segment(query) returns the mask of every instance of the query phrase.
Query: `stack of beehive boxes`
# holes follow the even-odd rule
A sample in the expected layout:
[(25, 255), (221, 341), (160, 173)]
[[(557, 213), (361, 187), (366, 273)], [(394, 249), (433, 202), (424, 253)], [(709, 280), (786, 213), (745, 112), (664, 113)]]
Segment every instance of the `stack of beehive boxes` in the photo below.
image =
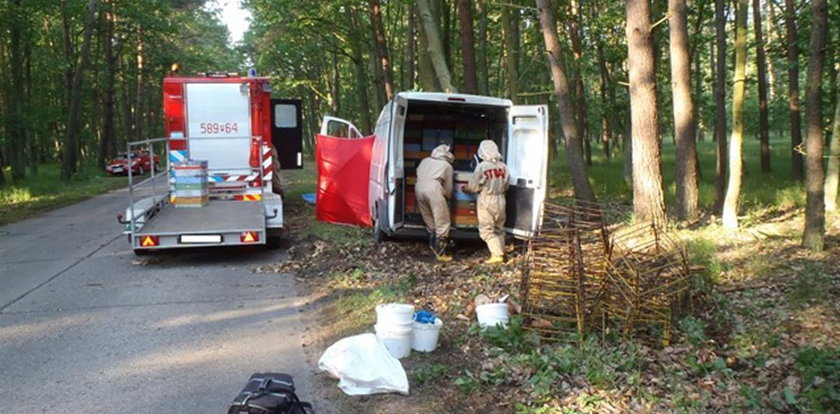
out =
[(460, 172), (455, 172), (454, 178), (452, 212), (452, 224), (459, 227), (476, 227), (478, 224), (477, 220), (476, 203), (477, 195), (465, 192), (464, 188), (468, 183), (473, 173)]
[(174, 178), (173, 189), (170, 200), (175, 207), (184, 208), (189, 208), (202, 207), (208, 204), (209, 200), (209, 190), (207, 168), (207, 161), (188, 160), (173, 164)]

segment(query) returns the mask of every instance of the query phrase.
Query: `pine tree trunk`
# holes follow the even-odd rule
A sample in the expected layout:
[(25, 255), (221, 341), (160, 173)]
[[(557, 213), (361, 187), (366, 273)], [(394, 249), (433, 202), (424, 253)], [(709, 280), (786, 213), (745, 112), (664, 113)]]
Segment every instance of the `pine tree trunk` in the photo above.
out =
[(800, 111), (799, 88), (799, 59), (798, 37), (796, 25), (796, 18), (794, 0), (785, 0), (785, 18), (787, 47), (790, 123), (792, 166), (792, 176), (794, 180), (801, 181), (804, 173), (803, 160), (801, 153), (797, 151), (797, 147), (802, 143)]
[(479, 15), (478, 48), (478, 68), (480, 76), (479, 77), (479, 94), (487, 96), (489, 93), (489, 73), (487, 47), (487, 30), (488, 26), (487, 5), (487, 0), (477, 0), (477, 8)]
[(330, 110), (334, 116), (341, 117), (341, 112), (340, 97), (341, 93), (340, 74), (340, 68), (337, 53), (333, 52), (331, 54), (332, 61), (331, 70), (331, 75), (329, 78), (330, 93), (329, 98)]
[(386, 102), (391, 100), (394, 94), (393, 77), (393, 70), (391, 66), (386, 39), (382, 22), (382, 14), (379, 0), (369, 0), (370, 7), (371, 21), (373, 30), (376, 49), (376, 53), (378, 60), (378, 68), (381, 72), (382, 76)]
[(743, 113), (745, 90), (747, 19), (748, 0), (738, 0), (736, 12), (735, 65), (733, 84), (732, 117), (733, 123), (730, 141), (729, 156), (729, 177), (723, 211), (722, 220), (724, 227), (734, 229), (738, 227), (738, 207), (741, 187), (743, 167), (742, 153), (744, 126), (744, 117)]
[(715, 214), (722, 215), (725, 197), (727, 168), (727, 149), (726, 130), (727, 126), (726, 109), (726, 20), (725, 0), (715, 0), (716, 52), (715, 87), (715, 104), (714, 137), (717, 144), (716, 163), (715, 198), (714, 210)]
[(77, 171), (79, 144), (79, 126), (81, 106), (82, 89), (84, 69), (87, 64), (93, 28), (98, 1), (90, 0), (87, 7), (84, 29), (83, 40), (78, 60), (76, 64), (70, 91), (70, 103), (68, 109), (67, 124), (62, 152), (61, 178), (68, 181)]
[(10, 29), (10, 60), (11, 84), (8, 91), (7, 101), (9, 116), (7, 125), (8, 155), (11, 168), (11, 175), (13, 179), (19, 179), (25, 177), (25, 146), (27, 141), (24, 108), (26, 98), (23, 88), (24, 69), (23, 48), (21, 39), (24, 20), (22, 5), (20, 0), (13, 0), (10, 5), (12, 14)]
[(423, 91), (440, 91), (441, 89), (437, 81), (434, 68), (432, 64), (429, 52), (428, 42), (423, 27), (422, 19), (419, 14), (419, 10), (415, 6), (415, 13), (418, 19), (419, 19), (420, 27), (418, 31), (418, 81)]
[(415, 73), (416, 45), (417, 41), (416, 36), (416, 30), (415, 25), (416, 21), (415, 8), (409, 3), (408, 10), (407, 35), (406, 54), (405, 73), (403, 90), (414, 90), (415, 86)]
[(460, 36), (464, 75), (464, 93), (475, 94), (478, 92), (478, 85), (476, 69), (474, 45), (473, 44), (473, 28), (472, 21), (471, 0), (458, 0), (458, 4), (460, 28)]
[(765, 50), (770, 52), (767, 58), (768, 90), (768, 98), (770, 102), (774, 102), (776, 95), (776, 78), (775, 65), (773, 57), (774, 44), (778, 36), (776, 27), (775, 29), (776, 19), (774, 3), (772, 0), (768, 0), (763, 3), (767, 6), (766, 18), (767, 26), (767, 37)]
[(368, 133), (372, 132), (371, 113), (367, 89), (367, 75), (364, 68), (364, 60), (360, 48), (353, 46), (353, 56), (354, 76), (356, 83), (356, 88), (357, 98), (359, 102), (359, 110), (361, 117), (360, 123), (364, 133)]
[(517, 10), (505, 5), (501, 6), (502, 26), (504, 34), (504, 51), (505, 73), (505, 97), (515, 100), (518, 93), (518, 79), (519, 73), (518, 66), (518, 38), (519, 34), (518, 25)]
[(143, 33), (142, 29), (138, 27), (137, 32), (136, 59), (136, 80), (134, 112), (134, 133), (135, 131), (134, 140), (139, 141), (143, 139), (144, 129), (144, 116), (143, 105), (144, 91), (143, 84), (144, 66), (145, 62)]
[(766, 174), (771, 172), (771, 167), (769, 137), (769, 128), (766, 72), (767, 72), (765, 51), (764, 46), (762, 32), (760, 0), (753, 0), (753, 18), (756, 46), (756, 57), (759, 104), (759, 132), (760, 138), (761, 168), (762, 172)]
[(824, 185), (825, 173), (823, 169), (823, 156), (824, 138), (822, 132), (822, 89), (824, 65), (826, 54), (827, 32), (827, 7), (826, 0), (812, 0), (812, 17), (811, 34), (809, 50), (810, 54), (808, 65), (806, 83), (806, 106), (805, 110), (806, 126), (806, 194), (805, 226), (803, 236), (803, 245), (813, 252), (818, 252), (824, 249), (825, 216), (824, 191)]
[(840, 89), (838, 89), (833, 123), (832, 134), (830, 143), (829, 156), (824, 189), (825, 195), (825, 209), (832, 212), (837, 210), (837, 205), (838, 185), (840, 185)]
[(696, 164), (695, 127), (693, 102), (691, 92), (690, 64), (686, 10), (686, 0), (669, 0), (670, 54), (676, 148), (676, 189), (677, 215), (680, 220), (694, 220), (699, 213), (698, 189)]
[(453, 86), (449, 69), (446, 63), (442, 44), (437, 26), (435, 25), (433, 16), (429, 7), (428, 0), (417, 0), (418, 12), (421, 21), (427, 48), (429, 59), (434, 70), (435, 77), (443, 92), (454, 93), (458, 90)]
[(586, 169), (580, 149), (581, 139), (577, 125), (574, 118), (572, 101), (569, 95), (569, 86), (562, 49), (557, 35), (555, 10), (548, 0), (536, 0), (536, 5), (539, 11), (539, 17), (552, 74), (553, 81), (558, 102), (558, 107), (565, 143), (567, 160), (576, 199), (594, 201), (595, 197), (588, 180)]
[(115, 98), (116, 93), (115, 84), (115, 76), (117, 59), (113, 49), (114, 29), (114, 8), (112, 0), (105, 0), (104, 3), (106, 7), (105, 13), (103, 13), (105, 30), (104, 31), (104, 46), (105, 74), (102, 136), (99, 149), (97, 162), (103, 169), (107, 160), (115, 155), (116, 149)]
[(637, 220), (663, 224), (667, 222), (665, 211), (661, 169), (661, 158), (659, 140), (659, 119), (657, 110), (656, 81), (654, 62), (654, 45), (651, 37), (650, 8), (649, 0), (627, 0), (626, 36), (628, 44), (629, 88), (631, 111), (633, 174), (633, 194), (634, 212)]

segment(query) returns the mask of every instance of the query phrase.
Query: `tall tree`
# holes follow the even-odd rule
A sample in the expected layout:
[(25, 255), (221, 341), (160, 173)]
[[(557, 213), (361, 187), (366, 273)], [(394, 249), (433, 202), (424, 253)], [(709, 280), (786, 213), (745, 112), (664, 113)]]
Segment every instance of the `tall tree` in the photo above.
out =
[(415, 78), (416, 36), (415, 30), (416, 15), (414, 6), (409, 5), (407, 27), (406, 55), (405, 70), (406, 74), (405, 78), (404, 90), (414, 90)]
[(6, 135), (8, 142), (8, 154), (13, 179), (23, 178), (25, 174), (25, 155), (24, 150), (27, 139), (24, 108), (27, 97), (22, 89), (24, 84), (24, 67), (22, 34), (27, 18), (21, 0), (13, 0), (10, 5), (12, 18), (9, 30), (10, 46), (11, 85), (8, 89), (8, 94), (6, 101), (8, 108), (8, 124)]
[(563, 55), (563, 51), (558, 38), (556, 24), (556, 10), (549, 0), (536, 0), (542, 30), (547, 54), (551, 70), (554, 87), (558, 102), (558, 107), (565, 144), (566, 154), (574, 192), (576, 198), (581, 200), (594, 201), (595, 197), (587, 177), (586, 168), (581, 152), (581, 139), (579, 129), (574, 117), (572, 100), (570, 96), (568, 79)]
[(385, 96), (388, 101), (394, 96), (393, 74), (393, 70), (391, 66), (386, 38), (383, 26), (381, 6), (379, 0), (369, 0), (371, 20), (373, 30), (376, 49), (375, 51), (378, 62), (378, 70), (381, 71), (385, 92)]
[(463, 92), (475, 95), (478, 91), (478, 86), (473, 37), (473, 32), (471, 0), (458, 0), (458, 5), (460, 28), (460, 37), (464, 78), (464, 85)]
[(679, 220), (693, 220), (699, 215), (699, 207), (696, 156), (694, 111), (691, 90), (690, 63), (686, 9), (686, 0), (669, 0), (670, 53), (676, 149), (676, 189), (677, 211)]
[(715, 198), (714, 210), (716, 214), (722, 214), (726, 190), (727, 160), (727, 149), (726, 130), (727, 126), (726, 111), (726, 92), (725, 88), (726, 82), (726, 19), (725, 0), (715, 0), (716, 54), (715, 87), (715, 99), (714, 138), (717, 144), (716, 163)]
[(788, 98), (790, 113), (790, 124), (792, 167), (792, 177), (800, 182), (803, 178), (803, 158), (797, 147), (802, 143), (800, 109), (799, 88), (799, 58), (798, 37), (796, 23), (796, 11), (795, 0), (785, 0), (785, 18), (787, 49), (788, 67), (788, 76), (789, 94)]
[(746, 41), (748, 0), (738, 0), (736, 8), (736, 34), (734, 47), (735, 51), (735, 69), (733, 81), (732, 116), (733, 121), (729, 152), (729, 176), (726, 194), (724, 202), (722, 218), (723, 225), (728, 228), (737, 228), (739, 222), (737, 217), (742, 178), (743, 164), (742, 154), (744, 125), (744, 103), (746, 74)]
[(822, 132), (822, 89), (824, 65), (826, 54), (827, 32), (827, 7), (826, 0), (812, 0), (812, 16), (811, 35), (809, 49), (810, 55), (808, 65), (806, 83), (806, 197), (805, 226), (803, 234), (803, 245), (813, 252), (818, 252), (824, 249), (825, 216), (823, 155), (824, 138)]
[(476, 0), (479, 17), (478, 44), (478, 56), (479, 84), (479, 93), (482, 95), (489, 95), (489, 71), (487, 45), (488, 16), (487, 13), (487, 0)]
[(825, 209), (832, 212), (837, 210), (837, 205), (838, 185), (840, 185), (840, 88), (838, 88), (835, 109), (828, 161), (824, 190), (825, 194)]
[(664, 197), (662, 185), (661, 158), (659, 140), (659, 119), (657, 109), (656, 84), (653, 43), (651, 37), (650, 13), (651, 9), (649, 0), (627, 0), (626, 32), (628, 47), (629, 84), (631, 113), (633, 172), (633, 195), (634, 213), (638, 220), (664, 223), (668, 220), (665, 214)]
[(443, 47), (439, 32), (438, 27), (432, 14), (428, 0), (417, 0), (418, 13), (422, 24), (423, 37), (425, 41), (427, 49), (427, 54), (433, 69), (435, 77), (441, 89), (445, 92), (458, 92), (452, 83), (450, 71), (444, 54)]
[(114, 156), (116, 152), (116, 85), (117, 55), (114, 50), (114, 24), (115, 17), (113, 0), (104, 0), (104, 11), (101, 15), (104, 22), (104, 31), (103, 35), (104, 39), (104, 58), (105, 68), (103, 118), (102, 136), (100, 142), (97, 160), (97, 163), (100, 168), (104, 168), (107, 159)]
[(83, 79), (84, 71), (88, 61), (91, 39), (98, 1), (90, 0), (87, 5), (83, 39), (80, 52), (76, 63), (69, 93), (69, 100), (66, 129), (62, 150), (62, 160), (61, 177), (67, 181), (76, 173), (78, 164), (80, 117)]
[(518, 93), (518, 88), (519, 66), (518, 62), (519, 34), (519, 27), (518, 10), (513, 8), (510, 4), (506, 4), (501, 7), (502, 26), (504, 33), (504, 51), (505, 73), (505, 96), (515, 100)]
[(769, 134), (768, 101), (767, 96), (767, 69), (765, 51), (762, 33), (761, 4), (761, 0), (753, 0), (753, 22), (756, 46), (756, 56), (758, 92), (759, 102), (759, 125), (761, 164), (761, 169), (763, 173), (769, 173), (771, 169)]

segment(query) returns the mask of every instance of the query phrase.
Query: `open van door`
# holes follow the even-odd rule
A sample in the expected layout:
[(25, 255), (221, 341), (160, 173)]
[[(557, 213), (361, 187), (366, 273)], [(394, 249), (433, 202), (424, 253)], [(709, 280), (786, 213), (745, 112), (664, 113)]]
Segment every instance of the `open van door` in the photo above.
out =
[(396, 94), (390, 104), (392, 112), (389, 134), (390, 140), (388, 171), (389, 175), (388, 186), (388, 192), (389, 220), (395, 230), (404, 226), (406, 185), (404, 159), (404, 143), (405, 123), (407, 118), (408, 102), (402, 95)]
[(542, 210), (547, 188), (548, 150), (548, 110), (546, 105), (530, 105), (528, 106), (512, 106), (508, 112), (508, 135), (506, 153), (506, 161), (510, 177), (510, 186), (506, 196), (506, 231), (518, 237), (528, 238), (535, 234), (542, 218)]
[(320, 134), (323, 135), (341, 138), (361, 138), (363, 136), (353, 124), (346, 120), (330, 116), (324, 116), (321, 127)]
[(303, 168), (302, 160), (303, 142), (301, 107), (301, 100), (297, 99), (271, 99), (271, 137), (272, 145), (276, 150), (281, 169), (299, 169)]

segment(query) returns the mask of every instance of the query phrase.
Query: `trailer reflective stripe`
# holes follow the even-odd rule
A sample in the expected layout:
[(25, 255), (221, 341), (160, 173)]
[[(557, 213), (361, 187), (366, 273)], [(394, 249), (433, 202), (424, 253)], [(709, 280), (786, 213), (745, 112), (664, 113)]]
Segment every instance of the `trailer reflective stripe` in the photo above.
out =
[(273, 166), (272, 149), (267, 145), (263, 145), (263, 175), (264, 179), (263, 186), (267, 186), (271, 182), (273, 173)]
[(245, 201), (261, 201), (262, 199), (262, 195), (260, 194), (244, 194), (242, 195), (234, 195), (233, 198), (234, 200)]

